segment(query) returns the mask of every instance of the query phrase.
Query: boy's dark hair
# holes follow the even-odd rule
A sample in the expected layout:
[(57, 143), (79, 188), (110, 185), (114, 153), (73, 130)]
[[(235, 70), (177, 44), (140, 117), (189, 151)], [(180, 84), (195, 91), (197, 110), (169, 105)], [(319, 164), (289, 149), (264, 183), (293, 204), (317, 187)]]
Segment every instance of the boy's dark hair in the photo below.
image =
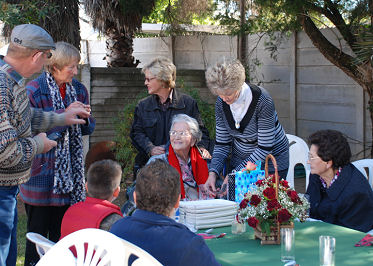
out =
[(102, 199), (106, 200), (110, 198), (115, 190), (120, 184), (122, 173), (120, 165), (116, 162), (112, 160), (103, 160), (92, 163), (88, 169), (87, 178), (88, 196), (95, 198)]
[(346, 165), (350, 162), (351, 154), (350, 147), (347, 140), (341, 132), (334, 130), (320, 130), (310, 135), (308, 140), (311, 145), (316, 145), (318, 148), (317, 154), (323, 161), (327, 161), (332, 160), (333, 162), (333, 169), (337, 169)]
[(136, 181), (136, 205), (138, 209), (146, 210), (167, 216), (170, 214), (177, 201), (180, 194), (180, 180), (179, 173), (171, 166), (167, 163), (161, 160), (156, 160), (140, 169)]

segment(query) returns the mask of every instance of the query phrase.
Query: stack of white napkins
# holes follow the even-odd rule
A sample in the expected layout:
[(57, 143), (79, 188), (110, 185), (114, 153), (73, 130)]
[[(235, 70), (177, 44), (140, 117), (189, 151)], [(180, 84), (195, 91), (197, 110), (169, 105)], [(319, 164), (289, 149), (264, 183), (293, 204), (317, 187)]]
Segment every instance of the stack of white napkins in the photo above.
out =
[(180, 213), (179, 221), (190, 226), (190, 225), (197, 229), (211, 228), (227, 226), (231, 224), (234, 219), (237, 212), (237, 203), (231, 201), (220, 199), (213, 199), (211, 200), (185, 201), (180, 201), (179, 211)]

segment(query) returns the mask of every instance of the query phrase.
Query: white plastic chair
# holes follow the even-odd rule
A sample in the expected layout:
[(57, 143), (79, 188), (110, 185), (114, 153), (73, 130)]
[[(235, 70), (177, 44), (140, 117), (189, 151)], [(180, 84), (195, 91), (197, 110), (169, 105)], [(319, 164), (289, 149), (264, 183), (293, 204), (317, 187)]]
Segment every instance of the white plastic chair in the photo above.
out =
[(27, 239), (35, 244), (38, 255), (39, 253), (40, 258), (53, 246), (55, 245), (55, 242), (52, 241), (37, 233), (31, 232), (30, 232), (26, 234), (26, 237)]
[[(114, 266), (128, 265), (128, 260), (131, 254), (139, 257), (131, 264), (135, 266), (144, 265), (161, 265), (157, 260), (148, 253), (135, 245), (118, 237), (111, 233), (100, 229), (90, 229), (83, 229), (70, 234), (59, 241), (43, 256), (37, 264), (37, 266), (48, 266), (52, 265), (57, 266), (68, 266), (72, 265), (83, 266), (87, 266), (92, 265), (96, 266), (110, 265)], [(71, 247), (75, 247), (76, 251), (76, 258), (70, 249)]]
[[(352, 162), (353, 165), (367, 178), (369, 183), (373, 190), (373, 159), (363, 159), (361, 160), (360, 160)], [(366, 169), (368, 169), (368, 174), (366, 170)]]
[(301, 138), (294, 135), (288, 134), (285, 135), (287, 136), (289, 143), (289, 166), (288, 173), (286, 179), (289, 182), (290, 186), (294, 188), (294, 169), (297, 164), (302, 164), (304, 167), (306, 174), (306, 190), (309, 182), (310, 168), (309, 164), (307, 164), (309, 149), (305, 141)]

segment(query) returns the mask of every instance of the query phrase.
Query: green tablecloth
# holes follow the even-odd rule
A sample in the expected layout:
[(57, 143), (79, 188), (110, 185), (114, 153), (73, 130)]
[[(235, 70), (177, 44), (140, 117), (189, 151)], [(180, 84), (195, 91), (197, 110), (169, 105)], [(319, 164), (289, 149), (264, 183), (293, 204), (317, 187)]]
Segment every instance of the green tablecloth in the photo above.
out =
[[(354, 247), (354, 244), (364, 237), (365, 233), (334, 225), (322, 222), (309, 222), (303, 223), (295, 222), (295, 253), (296, 261), (300, 266), (313, 265), (319, 265), (319, 244), (318, 240), (320, 235), (329, 235), (336, 238), (336, 266), (345, 265), (373, 265), (373, 246), (367, 247)], [(212, 231), (213, 234), (228, 233), (225, 237), (218, 239), (213, 239), (205, 240), (210, 249), (213, 251), (217, 260), (223, 265), (283, 265), (280, 259), (281, 249), (281, 245), (261, 245), (259, 240), (254, 240), (254, 233), (252, 227), (246, 226), (247, 232), (241, 235), (232, 235), (230, 227), (217, 228)]]

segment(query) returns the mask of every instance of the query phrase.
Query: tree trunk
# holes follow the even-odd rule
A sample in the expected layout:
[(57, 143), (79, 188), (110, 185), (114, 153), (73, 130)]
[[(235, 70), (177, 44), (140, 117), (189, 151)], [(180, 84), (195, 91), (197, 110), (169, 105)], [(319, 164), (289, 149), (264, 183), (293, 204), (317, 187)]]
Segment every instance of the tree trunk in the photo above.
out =
[(107, 40), (106, 41), (106, 48), (107, 50), (105, 59), (106, 59), (108, 67), (136, 67), (141, 61), (135, 59), (132, 54), (133, 54), (133, 43), (134, 33), (131, 33), (123, 31), (119, 32), (118, 30), (113, 27), (107, 30), (106, 33)]
[(49, 0), (58, 7), (56, 14), (48, 14), (48, 16), (45, 20), (40, 22), (40, 26), (46, 29), (50, 33), (53, 38), (54, 42), (60, 41), (64, 41), (69, 43), (80, 49), (80, 36), (79, 13), (79, 0)]

